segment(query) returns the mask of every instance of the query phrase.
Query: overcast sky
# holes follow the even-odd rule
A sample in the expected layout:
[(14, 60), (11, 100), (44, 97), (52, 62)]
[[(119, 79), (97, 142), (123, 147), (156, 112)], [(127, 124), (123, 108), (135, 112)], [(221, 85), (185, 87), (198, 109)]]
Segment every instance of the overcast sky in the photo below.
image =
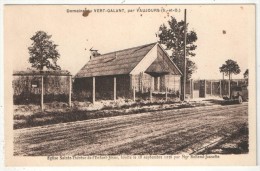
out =
[[(194, 79), (214, 79), (223, 78), (219, 71), (219, 67), (228, 59), (232, 59), (238, 62), (242, 72), (237, 76), (232, 78), (242, 78), (244, 72), (248, 67), (248, 58), (253, 58), (255, 54), (255, 19), (254, 6), (236, 5), (227, 5), (223, 6), (213, 5), (181, 6), (177, 5), (171, 6), (141, 6), (141, 9), (161, 9), (161, 7), (168, 9), (178, 9), (178, 12), (160, 13), (162, 12), (137, 12), (139, 5), (131, 6), (89, 6), (85, 5), (79, 6), (70, 6), (66, 5), (62, 6), (55, 5), (51, 6), (43, 5), (39, 6), (35, 5), (31, 6), (27, 5), (21, 6), (5, 6), (4, 37), (5, 57), (14, 59), (11, 67), (15, 70), (23, 70), (31, 66), (28, 62), (29, 57), (28, 48), (32, 42), (30, 38), (34, 35), (36, 31), (42, 30), (52, 35), (52, 40), (59, 45), (58, 49), (61, 56), (58, 62), (62, 69), (69, 70), (73, 75), (77, 73), (89, 59), (89, 53), (88, 49), (92, 47), (99, 50), (100, 54), (154, 42), (159, 39), (154, 35), (158, 30), (160, 25), (167, 22), (172, 15), (179, 20), (183, 19), (183, 9), (187, 8), (187, 21), (189, 24), (189, 30), (194, 30), (197, 34), (198, 38), (197, 42), (196, 57), (191, 58), (196, 64), (198, 68), (197, 72), (193, 76)], [(81, 12), (68, 13), (67, 10), (86, 9), (125, 9), (125, 13), (105, 12), (91, 12), (88, 17), (83, 17)], [(134, 9), (135, 12), (127, 13), (128, 9)]]

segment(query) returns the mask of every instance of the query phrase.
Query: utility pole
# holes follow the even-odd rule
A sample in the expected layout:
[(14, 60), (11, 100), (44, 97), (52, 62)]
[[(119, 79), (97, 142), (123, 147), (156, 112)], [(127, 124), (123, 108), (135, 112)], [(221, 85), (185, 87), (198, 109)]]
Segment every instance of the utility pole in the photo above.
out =
[(186, 36), (187, 32), (187, 30), (186, 26), (187, 28), (186, 21), (186, 8), (184, 11), (184, 63), (183, 78), (183, 101), (185, 101), (186, 87), (186, 40), (187, 38), (186, 39), (187, 34)]

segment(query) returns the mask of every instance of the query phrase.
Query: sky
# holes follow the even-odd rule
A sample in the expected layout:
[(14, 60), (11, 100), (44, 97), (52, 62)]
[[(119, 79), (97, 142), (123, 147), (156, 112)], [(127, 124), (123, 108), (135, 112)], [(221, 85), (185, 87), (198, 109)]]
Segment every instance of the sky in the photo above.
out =
[[(250, 58), (255, 58), (255, 9), (253, 5), (166, 5), (151, 6), (129, 5), (71, 5), (6, 5), (4, 9), (4, 52), (5, 58), (12, 58), (13, 63), (9, 66), (14, 70), (24, 70), (30, 66), (28, 48), (32, 42), (30, 39), (38, 30), (44, 31), (51, 35), (54, 42), (59, 45), (58, 50), (60, 54), (60, 58), (58, 62), (62, 69), (68, 70), (74, 75), (88, 62), (90, 54), (88, 50), (93, 47), (93, 49), (98, 49), (101, 54), (114, 51), (133, 47), (158, 41), (157, 33), (160, 25), (167, 22), (172, 15), (178, 20), (182, 20), (184, 16), (184, 9), (187, 9), (187, 21), (189, 24), (188, 31), (194, 30), (197, 34), (198, 40), (194, 43), (198, 46), (195, 52), (197, 56), (189, 58), (196, 63), (198, 69), (192, 76), (193, 79), (219, 79), (223, 77), (218, 68), (228, 59), (236, 60), (241, 69), (241, 73), (232, 78), (243, 78), (243, 73), (249, 66)], [(83, 17), (81, 12), (68, 12), (68, 10), (83, 10), (85, 9), (93, 10), (87, 17)], [(161, 9), (173, 10), (173, 12), (147, 12), (148, 9)], [(117, 9), (124, 9), (124, 12), (110, 12)], [(105, 9), (104, 11), (94, 12), (98, 9)], [(140, 12), (140, 9), (147, 10)], [(133, 12), (127, 12), (133, 10)]]

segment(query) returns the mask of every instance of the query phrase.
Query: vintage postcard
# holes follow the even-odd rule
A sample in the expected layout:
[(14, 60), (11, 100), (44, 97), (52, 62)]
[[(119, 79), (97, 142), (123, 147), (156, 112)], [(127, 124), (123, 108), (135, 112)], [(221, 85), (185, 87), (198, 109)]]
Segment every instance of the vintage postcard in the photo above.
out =
[(256, 24), (255, 20), (256, 10), (254, 4), (205, 5), (164, 5), (4, 5), (4, 48), (5, 120), (5, 166), (91, 166), (124, 165), (128, 166), (149, 165), (178, 165), (217, 166), (224, 165), (243, 166), (256, 165), (256, 43)]

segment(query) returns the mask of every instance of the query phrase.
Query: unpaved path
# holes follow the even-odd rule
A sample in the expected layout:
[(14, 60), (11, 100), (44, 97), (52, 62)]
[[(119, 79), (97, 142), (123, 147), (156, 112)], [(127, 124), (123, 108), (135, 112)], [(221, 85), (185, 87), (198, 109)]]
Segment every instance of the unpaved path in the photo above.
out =
[(243, 125), (247, 124), (248, 114), (248, 103), (238, 105), (203, 107), (163, 111), (130, 115), (105, 118), (46, 126), (14, 130), (14, 155), (38, 156), (57, 155), (104, 155), (108, 154), (112, 155), (117, 154), (152, 154), (156, 155), (163, 154), (178, 154), (183, 152), (188, 153), (192, 153), (206, 145), (214, 143), (234, 133)]

